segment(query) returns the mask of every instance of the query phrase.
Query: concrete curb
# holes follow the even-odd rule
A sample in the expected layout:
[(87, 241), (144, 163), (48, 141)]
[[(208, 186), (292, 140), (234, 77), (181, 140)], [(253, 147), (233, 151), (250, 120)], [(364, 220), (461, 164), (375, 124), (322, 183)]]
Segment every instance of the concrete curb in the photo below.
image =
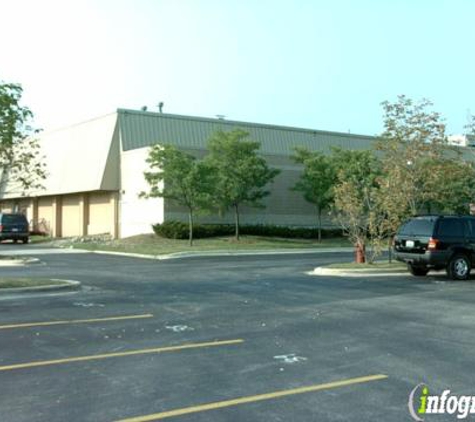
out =
[(0, 259), (0, 267), (7, 266), (22, 266), (34, 263), (37, 263), (41, 261), (37, 258), (26, 258), (24, 259)]
[(54, 247), (56, 248), (34, 248), (22, 250), (13, 250), (6, 253), (2, 255), (7, 256), (24, 256), (28, 257), (33, 256), (49, 255), (54, 254), (82, 254), (90, 252), (90, 251), (79, 249)]
[(151, 255), (145, 254), (131, 253), (119, 252), (94, 250), (96, 251), (86, 251), (88, 252), (96, 254), (106, 255), (119, 256), (135, 258), (139, 258), (157, 260), (162, 259), (164, 258), (160, 258), (164, 255)]
[(317, 267), (312, 271), (307, 273), (308, 275), (319, 276), (325, 275), (332, 276), (358, 277), (381, 277), (394, 276), (409, 275), (409, 271), (401, 271), (397, 270), (385, 272), (374, 271), (356, 270), (351, 271), (346, 270), (329, 268), (321, 267)]
[(13, 288), (8, 288), (0, 289), (0, 295), (6, 294), (19, 293), (41, 293), (45, 292), (66, 291), (72, 291), (79, 290), (81, 286), (81, 282), (72, 280), (54, 279), (50, 280), (57, 281), (61, 281), (67, 283), (62, 285), (48, 285), (31, 287)]
[(353, 248), (347, 247), (342, 247), (340, 248), (329, 248), (307, 249), (295, 249), (273, 250), (262, 250), (224, 251), (178, 252), (174, 253), (157, 255), (153, 255), (133, 253), (106, 251), (102, 251), (98, 250), (89, 252), (98, 254), (122, 256), (127, 257), (161, 260), (166, 260), (196, 257), (209, 257), (232, 256), (278, 255), (305, 254), (330, 253), (342, 253), (353, 252)]

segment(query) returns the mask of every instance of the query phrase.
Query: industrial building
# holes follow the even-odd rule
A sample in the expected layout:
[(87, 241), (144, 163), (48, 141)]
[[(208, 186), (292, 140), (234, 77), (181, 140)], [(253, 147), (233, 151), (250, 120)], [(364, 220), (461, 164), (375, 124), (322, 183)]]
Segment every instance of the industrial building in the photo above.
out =
[[(26, 194), (15, 189), (0, 193), (0, 210), (25, 212), (33, 228), (48, 232), (53, 237), (82, 236), (109, 233), (116, 239), (153, 231), (150, 225), (169, 220), (186, 220), (186, 212), (171, 201), (160, 198), (149, 199), (139, 198), (139, 193), (148, 189), (143, 174), (147, 169), (146, 160), (150, 146), (157, 144), (171, 144), (198, 156), (206, 155), (206, 143), (212, 133), (218, 130), (226, 131), (240, 128), (250, 133), (249, 139), (261, 142), (261, 153), (270, 165), (282, 170), (270, 187), (271, 195), (264, 200), (266, 207), (261, 209), (243, 207), (241, 220), (243, 224), (271, 224), (293, 226), (314, 226), (316, 221), (314, 207), (303, 199), (301, 194), (290, 190), (298, 178), (302, 168), (290, 159), (295, 147), (300, 146), (328, 153), (333, 145), (348, 149), (370, 149), (374, 140), (372, 136), (367, 136), (234, 121), (120, 109), (113, 113), (59, 130), (41, 133), (39, 139), (48, 175), (43, 184), (44, 189)], [(200, 217), (197, 221), (219, 223), (231, 222), (229, 216), (207, 215)]]

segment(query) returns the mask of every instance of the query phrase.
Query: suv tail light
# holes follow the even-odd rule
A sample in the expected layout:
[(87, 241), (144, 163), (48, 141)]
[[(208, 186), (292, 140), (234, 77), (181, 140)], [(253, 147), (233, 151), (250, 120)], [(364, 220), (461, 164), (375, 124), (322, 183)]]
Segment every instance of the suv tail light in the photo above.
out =
[(440, 241), (431, 237), (429, 240), (428, 245), (428, 249), (431, 250), (436, 250)]
[(0, 232), (4, 231), (3, 230), (3, 225), (0, 224)]

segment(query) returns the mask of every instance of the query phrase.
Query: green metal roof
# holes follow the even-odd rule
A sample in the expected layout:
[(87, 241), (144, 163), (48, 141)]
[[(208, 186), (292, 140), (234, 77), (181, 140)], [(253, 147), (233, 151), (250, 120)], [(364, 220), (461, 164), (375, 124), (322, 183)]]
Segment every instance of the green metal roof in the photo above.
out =
[(287, 156), (293, 154), (294, 147), (303, 146), (313, 150), (329, 151), (331, 146), (339, 146), (346, 149), (370, 149), (375, 138), (371, 136), (366, 136), (324, 131), (232, 121), (226, 120), (194, 117), (129, 110), (118, 109), (118, 117), (123, 151), (151, 146), (158, 143), (165, 144), (172, 144), (181, 147), (197, 149), (205, 149), (207, 141), (213, 132), (220, 130), (228, 131), (236, 128), (240, 128), (250, 133), (250, 139), (261, 142), (261, 152), (270, 155), (282, 155)]

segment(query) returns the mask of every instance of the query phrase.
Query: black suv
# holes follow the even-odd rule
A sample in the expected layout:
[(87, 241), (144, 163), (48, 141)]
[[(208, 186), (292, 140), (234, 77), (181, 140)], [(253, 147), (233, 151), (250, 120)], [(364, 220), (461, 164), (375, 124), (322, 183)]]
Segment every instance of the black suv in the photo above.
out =
[(17, 213), (0, 213), (0, 241), (7, 240), (12, 240), (16, 243), (19, 239), (24, 243), (28, 243), (29, 239), (29, 225), (25, 215)]
[(395, 238), (394, 243), (395, 256), (397, 260), (407, 263), (411, 273), (416, 276), (425, 276), (430, 269), (440, 270), (445, 268), (449, 277), (458, 280), (468, 279), (472, 266), (475, 262), (475, 217), (469, 216), (419, 216), (411, 219), (401, 226)]

